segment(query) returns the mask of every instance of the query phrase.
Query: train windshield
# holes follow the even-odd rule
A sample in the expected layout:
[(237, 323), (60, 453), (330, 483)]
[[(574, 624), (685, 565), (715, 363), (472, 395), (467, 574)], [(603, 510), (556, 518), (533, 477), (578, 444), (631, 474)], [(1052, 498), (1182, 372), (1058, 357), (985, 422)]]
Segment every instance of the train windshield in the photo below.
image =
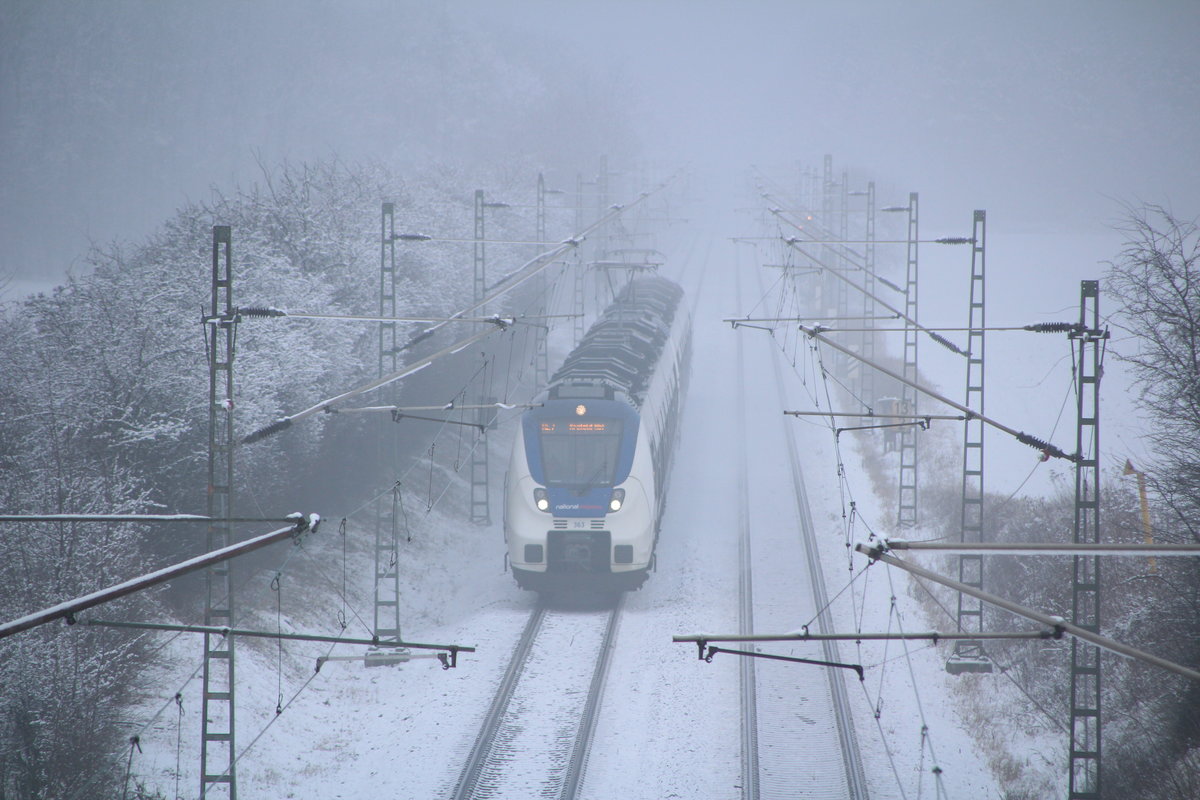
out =
[(547, 486), (570, 487), (612, 486), (615, 477), (621, 440), (622, 424), (620, 420), (566, 420), (545, 420), (540, 423), (539, 433), (545, 481)]

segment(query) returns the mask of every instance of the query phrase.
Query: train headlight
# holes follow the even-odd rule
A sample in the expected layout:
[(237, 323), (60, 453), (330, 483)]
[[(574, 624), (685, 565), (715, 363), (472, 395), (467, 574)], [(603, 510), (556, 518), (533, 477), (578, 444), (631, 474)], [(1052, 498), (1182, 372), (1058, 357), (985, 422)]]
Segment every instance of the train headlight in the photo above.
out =
[(613, 489), (611, 498), (609, 502), (609, 509), (613, 512), (619, 511), (623, 505), (625, 497), (625, 489), (617, 488)]
[(550, 508), (550, 505), (546, 489), (542, 488), (535, 488), (533, 493), (535, 505), (539, 511), (548, 512)]

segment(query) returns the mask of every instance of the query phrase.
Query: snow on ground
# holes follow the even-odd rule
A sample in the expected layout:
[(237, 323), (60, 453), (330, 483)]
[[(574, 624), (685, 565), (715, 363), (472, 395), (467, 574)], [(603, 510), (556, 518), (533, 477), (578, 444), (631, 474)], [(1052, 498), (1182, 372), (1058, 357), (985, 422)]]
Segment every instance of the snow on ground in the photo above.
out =
[[(700, 245), (667, 251), (668, 259), (690, 252), (684, 280), (692, 292), (706, 258), (709, 267), (696, 316), (693, 375), (659, 551), (659, 568), (642, 591), (629, 595), (584, 784), (586, 798), (739, 797), (738, 657), (721, 655), (710, 664), (697, 660), (694, 645), (671, 643), (672, 634), (737, 631), (737, 529), (733, 369), (738, 335), (745, 338), (756, 401), (750, 459), (761, 523), (785, 530), (796, 523), (791, 500), (774, 480), (789, 470), (780, 459), (785, 424), (799, 446), (837, 631), (928, 630), (946, 625), (925, 620), (910, 595), (905, 576), (878, 564), (844, 591), (850, 575), (866, 565), (861, 555), (848, 562), (843, 523), (844, 502), (829, 428), (779, 415), (773, 375), (761, 374), (770, 344), (761, 332), (731, 330), (720, 318), (735, 315), (731, 278), (736, 258), (725, 236), (742, 232), (712, 225)], [(414, 530), (414, 544), (404, 546), (404, 636), (411, 641), (472, 645), (478, 652), (460, 655), (458, 669), (444, 671), (434, 659), (365, 670), (361, 661), (330, 661), (316, 674), (312, 667), (329, 646), (286, 643), (281, 674), (275, 642), (238, 643), (238, 781), (242, 797), (331, 798), (446, 796), (451, 790), (534, 599), (502, 571), (503, 545), (499, 520), (488, 526), (466, 525), (454, 504), (433, 510)], [(872, 798), (935, 796), (935, 766), (948, 798), (1000, 797), (1000, 790), (959, 713), (954, 681), (943, 669), (946, 647), (895, 643), (842, 644), (841, 657), (867, 667), (865, 683), (844, 671)], [(174, 797), (178, 757), (180, 797), (198, 796), (199, 678), (186, 684), (181, 714), (170, 698), (202, 658), (199, 639), (184, 635), (171, 643), (145, 710), (167, 709), (144, 735), (134, 775)], [(888, 509), (873, 496), (856, 448), (843, 443), (842, 455), (859, 516), (877, 530), (886, 530)], [(322, 587), (305, 597), (306, 613), (288, 609), (284, 627), (336, 634), (337, 594)], [(297, 558), (312, 560), (330, 585), (340, 582), (341, 542), (334, 529), (326, 529)], [(826, 676), (810, 665), (771, 665), (776, 685), (794, 684), (792, 717), (804, 719), (805, 686)], [(269, 576), (260, 576), (238, 602), (269, 629), (276, 623)], [(815, 609), (762, 596), (761, 603), (779, 606), (762, 623), (793, 631), (812, 621)], [(351, 570), (361, 617), (370, 619), (370, 566), (360, 545)], [(804, 408), (807, 390), (788, 366), (784, 372), (792, 408)], [(492, 437), (492, 468), (505, 463), (510, 428)], [(772, 563), (772, 569), (794, 568), (797, 599), (804, 591), (803, 565)], [(823, 738), (795, 755), (800, 760), (829, 752)], [(766, 651), (812, 655), (812, 648), (762, 647)], [(360, 522), (348, 534), (369, 543), (370, 531)], [(362, 648), (340, 646), (334, 656), (361, 656)], [(362, 623), (352, 616), (347, 635), (364, 636)], [(286, 597), (297, 597), (298, 588), (285, 583)], [(860, 523), (854, 540), (866, 539)]]

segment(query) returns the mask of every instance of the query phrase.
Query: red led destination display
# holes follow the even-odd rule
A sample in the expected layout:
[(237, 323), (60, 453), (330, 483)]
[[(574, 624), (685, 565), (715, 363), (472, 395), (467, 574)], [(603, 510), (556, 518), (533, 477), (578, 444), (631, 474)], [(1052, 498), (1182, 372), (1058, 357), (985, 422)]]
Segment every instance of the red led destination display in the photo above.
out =
[(596, 433), (601, 434), (610, 432), (611, 421), (560, 421), (552, 422), (547, 421), (540, 423), (541, 433)]

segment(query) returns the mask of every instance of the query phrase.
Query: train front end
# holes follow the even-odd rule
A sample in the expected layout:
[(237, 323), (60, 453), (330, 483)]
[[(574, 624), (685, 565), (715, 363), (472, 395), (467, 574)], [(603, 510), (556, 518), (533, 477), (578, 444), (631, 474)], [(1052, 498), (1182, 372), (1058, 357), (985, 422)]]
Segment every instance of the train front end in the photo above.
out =
[(526, 412), (513, 451), (505, 486), (505, 532), (510, 566), (521, 588), (543, 591), (587, 589), (622, 590), (640, 588), (652, 564), (657, 513), (652, 467), (637, 412), (621, 393), (601, 384), (562, 384), (551, 389), (542, 406)]

